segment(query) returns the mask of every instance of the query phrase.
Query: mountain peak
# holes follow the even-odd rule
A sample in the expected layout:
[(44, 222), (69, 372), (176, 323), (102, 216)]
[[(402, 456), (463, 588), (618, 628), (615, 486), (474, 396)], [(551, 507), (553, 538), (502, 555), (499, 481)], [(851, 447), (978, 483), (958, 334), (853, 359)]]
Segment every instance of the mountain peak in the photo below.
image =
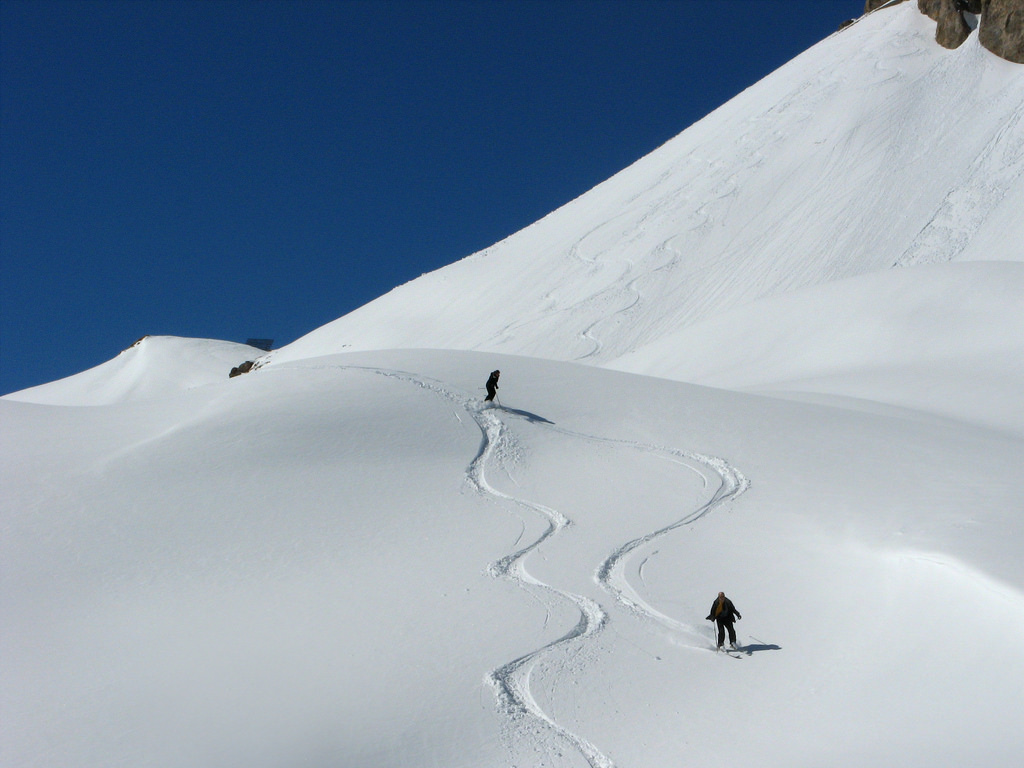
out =
[[(909, 2), (869, 15), (805, 52), (625, 170), (539, 221), (488, 249), (413, 281), (274, 353), (277, 363), (341, 351), (407, 347), (482, 350), (604, 365), (688, 327), (761, 299), (862, 274), (924, 264), (984, 260), (1024, 261), (1019, 211), (1024, 207), (1024, 70), (981, 49), (976, 37), (952, 53), (935, 45), (933, 23)], [(678, 364), (667, 350), (664, 372)]]
[[(967, 40), (973, 30), (979, 30), (979, 40), (984, 47), (997, 56), (1016, 63), (1024, 63), (1024, 4), (1019, 0), (916, 0), (919, 10), (937, 23), (935, 38), (940, 45), (949, 49), (957, 48)], [(865, 14), (903, 3), (907, 0), (865, 0)]]

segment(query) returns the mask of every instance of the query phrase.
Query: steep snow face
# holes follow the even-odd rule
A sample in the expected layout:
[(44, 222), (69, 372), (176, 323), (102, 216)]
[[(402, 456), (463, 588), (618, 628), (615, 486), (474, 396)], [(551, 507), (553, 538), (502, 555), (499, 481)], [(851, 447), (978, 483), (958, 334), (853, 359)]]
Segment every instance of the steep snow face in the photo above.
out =
[(107, 405), (120, 402), (164, 397), (227, 379), (231, 368), (264, 354), (251, 346), (223, 341), (147, 335), (113, 359), (93, 368), (63, 379), (7, 395), (5, 399), (51, 405)]
[[(934, 25), (910, 3), (875, 13), (820, 43), (632, 166), (551, 215), (493, 247), (409, 283), (277, 352), (274, 360), (294, 360), (343, 350), (407, 347), (480, 349), (602, 364), (753, 300), (874, 271), (953, 261), (1024, 259), (1024, 67), (1001, 60), (979, 46), (975, 35), (959, 49), (949, 52), (934, 43)], [(679, 361), (666, 347), (660, 372), (671, 371)]]

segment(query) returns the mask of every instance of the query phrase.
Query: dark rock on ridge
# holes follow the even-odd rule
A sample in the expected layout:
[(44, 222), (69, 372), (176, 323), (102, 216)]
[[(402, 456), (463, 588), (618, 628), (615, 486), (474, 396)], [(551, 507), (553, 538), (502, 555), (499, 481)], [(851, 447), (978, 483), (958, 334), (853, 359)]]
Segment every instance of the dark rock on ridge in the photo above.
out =
[[(936, 39), (939, 44), (951, 49), (961, 46), (973, 29), (964, 17), (965, 12), (981, 18), (978, 24), (979, 42), (988, 50), (994, 54), (1015, 63), (1024, 63), (1024, 0), (918, 0), (918, 10), (937, 22)], [(884, 0), (866, 0), (865, 12), (876, 9), (884, 4)]]
[(1024, 0), (980, 0), (981, 10), (981, 20), (979, 26), (979, 40), (984, 47), (996, 55), (1015, 63), (1024, 63)]
[(962, 12), (957, 6), (956, 0), (939, 0), (936, 36), (936, 41), (945, 48), (954, 49), (960, 46), (970, 35), (971, 29), (964, 19)]
[(229, 379), (249, 372), (253, 367), (256, 361), (246, 361), (240, 365), (232, 368), (229, 374)]

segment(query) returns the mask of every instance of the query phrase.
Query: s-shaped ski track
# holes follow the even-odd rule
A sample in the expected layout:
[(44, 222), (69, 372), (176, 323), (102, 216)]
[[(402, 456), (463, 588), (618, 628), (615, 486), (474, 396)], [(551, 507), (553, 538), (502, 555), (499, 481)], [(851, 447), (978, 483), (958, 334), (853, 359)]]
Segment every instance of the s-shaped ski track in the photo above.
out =
[(493, 408), (484, 407), (477, 399), (450, 390), (442, 382), (407, 372), (359, 366), (338, 366), (405, 381), (432, 392), (448, 403), (460, 407), (474, 419), (482, 434), (481, 446), (466, 471), (466, 481), (477, 493), (538, 516), (546, 523), (545, 529), (535, 540), (490, 565), (487, 572), (493, 577), (506, 579), (532, 593), (542, 592), (573, 604), (580, 613), (576, 624), (562, 636), (491, 671), (485, 680), (494, 690), (500, 710), (509, 721), (506, 737), (510, 744), (519, 741), (518, 736), (534, 740), (537, 724), (576, 750), (592, 768), (615, 768), (615, 763), (586, 738), (567, 729), (547, 714), (531, 694), (530, 673), (539, 661), (563, 647), (582, 642), (604, 629), (608, 617), (598, 603), (584, 596), (559, 589), (536, 579), (526, 569), (524, 560), (544, 542), (571, 524), (570, 520), (557, 510), (498, 491), (487, 482), (486, 467), (503, 456), (515, 454), (515, 441)]
[(488, 676), (488, 681), (495, 691), (500, 706), (514, 728), (518, 726), (524, 734), (527, 729), (518, 724), (525, 719), (540, 723), (570, 744), (583, 756), (592, 768), (614, 768), (614, 762), (587, 739), (563, 727), (546, 714), (531, 694), (529, 684), (531, 670), (542, 657), (563, 646), (584, 640), (601, 631), (607, 623), (607, 616), (599, 604), (586, 597), (555, 588), (534, 578), (526, 569), (524, 559), (545, 541), (572, 523), (561, 512), (542, 505), (505, 494), (491, 486), (486, 479), (486, 467), (496, 454), (508, 450), (512, 438), (493, 408), (469, 408), (483, 435), (481, 449), (467, 470), (467, 479), (478, 492), (509, 503), (540, 516), (547, 524), (546, 529), (532, 542), (492, 564), (488, 570), (493, 577), (505, 577), (523, 588), (547, 592), (574, 604), (579, 611), (579, 619), (576, 625), (562, 636), (493, 670)]
[(690, 636), (700, 641), (702, 646), (706, 638), (697, 628), (666, 615), (650, 604), (629, 583), (625, 576), (625, 566), (630, 557), (644, 546), (676, 530), (694, 523), (703, 518), (717, 508), (735, 499), (750, 488), (750, 481), (735, 467), (723, 458), (636, 441), (595, 436), (558, 427), (548, 427), (554, 431), (577, 439), (623, 447), (662, 457), (688, 468), (702, 476), (706, 485), (709, 479), (703, 469), (718, 477), (719, 483), (711, 497), (697, 508), (665, 526), (628, 541), (613, 551), (595, 570), (595, 581), (633, 614), (643, 619), (654, 621), (674, 632)]
[[(598, 603), (584, 596), (559, 589), (536, 579), (526, 569), (524, 560), (542, 544), (571, 523), (562, 513), (537, 503), (506, 494), (491, 486), (486, 477), (487, 467), (502, 457), (515, 454), (515, 440), (497, 412), (517, 413), (503, 408), (486, 408), (475, 398), (449, 390), (442, 382), (407, 372), (366, 367), (340, 366), (406, 381), (432, 392), (450, 404), (461, 408), (473, 418), (482, 434), (481, 446), (466, 471), (466, 480), (476, 492), (538, 516), (547, 524), (537, 539), (489, 565), (488, 572), (494, 577), (506, 578), (527, 591), (543, 592), (572, 603), (580, 612), (576, 625), (560, 637), (491, 671), (485, 679), (495, 692), (499, 707), (509, 720), (508, 738), (537, 731), (531, 725), (539, 725), (576, 749), (592, 768), (615, 768), (614, 762), (587, 739), (559, 724), (543, 710), (530, 691), (530, 672), (542, 658), (565, 646), (591, 638), (606, 627), (609, 617)], [(749, 482), (740, 471), (723, 459), (667, 447), (576, 432), (551, 425), (548, 429), (576, 439), (619, 446), (664, 457), (707, 477), (698, 467), (710, 470), (721, 480), (712, 497), (695, 510), (667, 525), (629, 541), (617, 548), (596, 568), (594, 580), (619, 603), (639, 617), (657, 622), (673, 631), (705, 640), (695, 627), (687, 625), (658, 611), (633, 589), (624, 575), (626, 561), (642, 547), (675, 530), (695, 522), (748, 489)]]

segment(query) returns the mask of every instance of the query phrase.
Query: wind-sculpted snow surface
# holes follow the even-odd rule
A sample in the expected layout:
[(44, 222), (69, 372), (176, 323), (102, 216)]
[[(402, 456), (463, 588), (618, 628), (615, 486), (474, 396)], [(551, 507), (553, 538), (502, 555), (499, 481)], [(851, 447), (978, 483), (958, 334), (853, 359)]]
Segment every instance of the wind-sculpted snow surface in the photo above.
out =
[(147, 336), (140, 339), (113, 359), (93, 368), (56, 381), (27, 389), (5, 396), (12, 400), (42, 404), (95, 406), (172, 396), (187, 390), (223, 381), (232, 368), (256, 357), (261, 352), (248, 345), (205, 339), (191, 339), (168, 336)]

